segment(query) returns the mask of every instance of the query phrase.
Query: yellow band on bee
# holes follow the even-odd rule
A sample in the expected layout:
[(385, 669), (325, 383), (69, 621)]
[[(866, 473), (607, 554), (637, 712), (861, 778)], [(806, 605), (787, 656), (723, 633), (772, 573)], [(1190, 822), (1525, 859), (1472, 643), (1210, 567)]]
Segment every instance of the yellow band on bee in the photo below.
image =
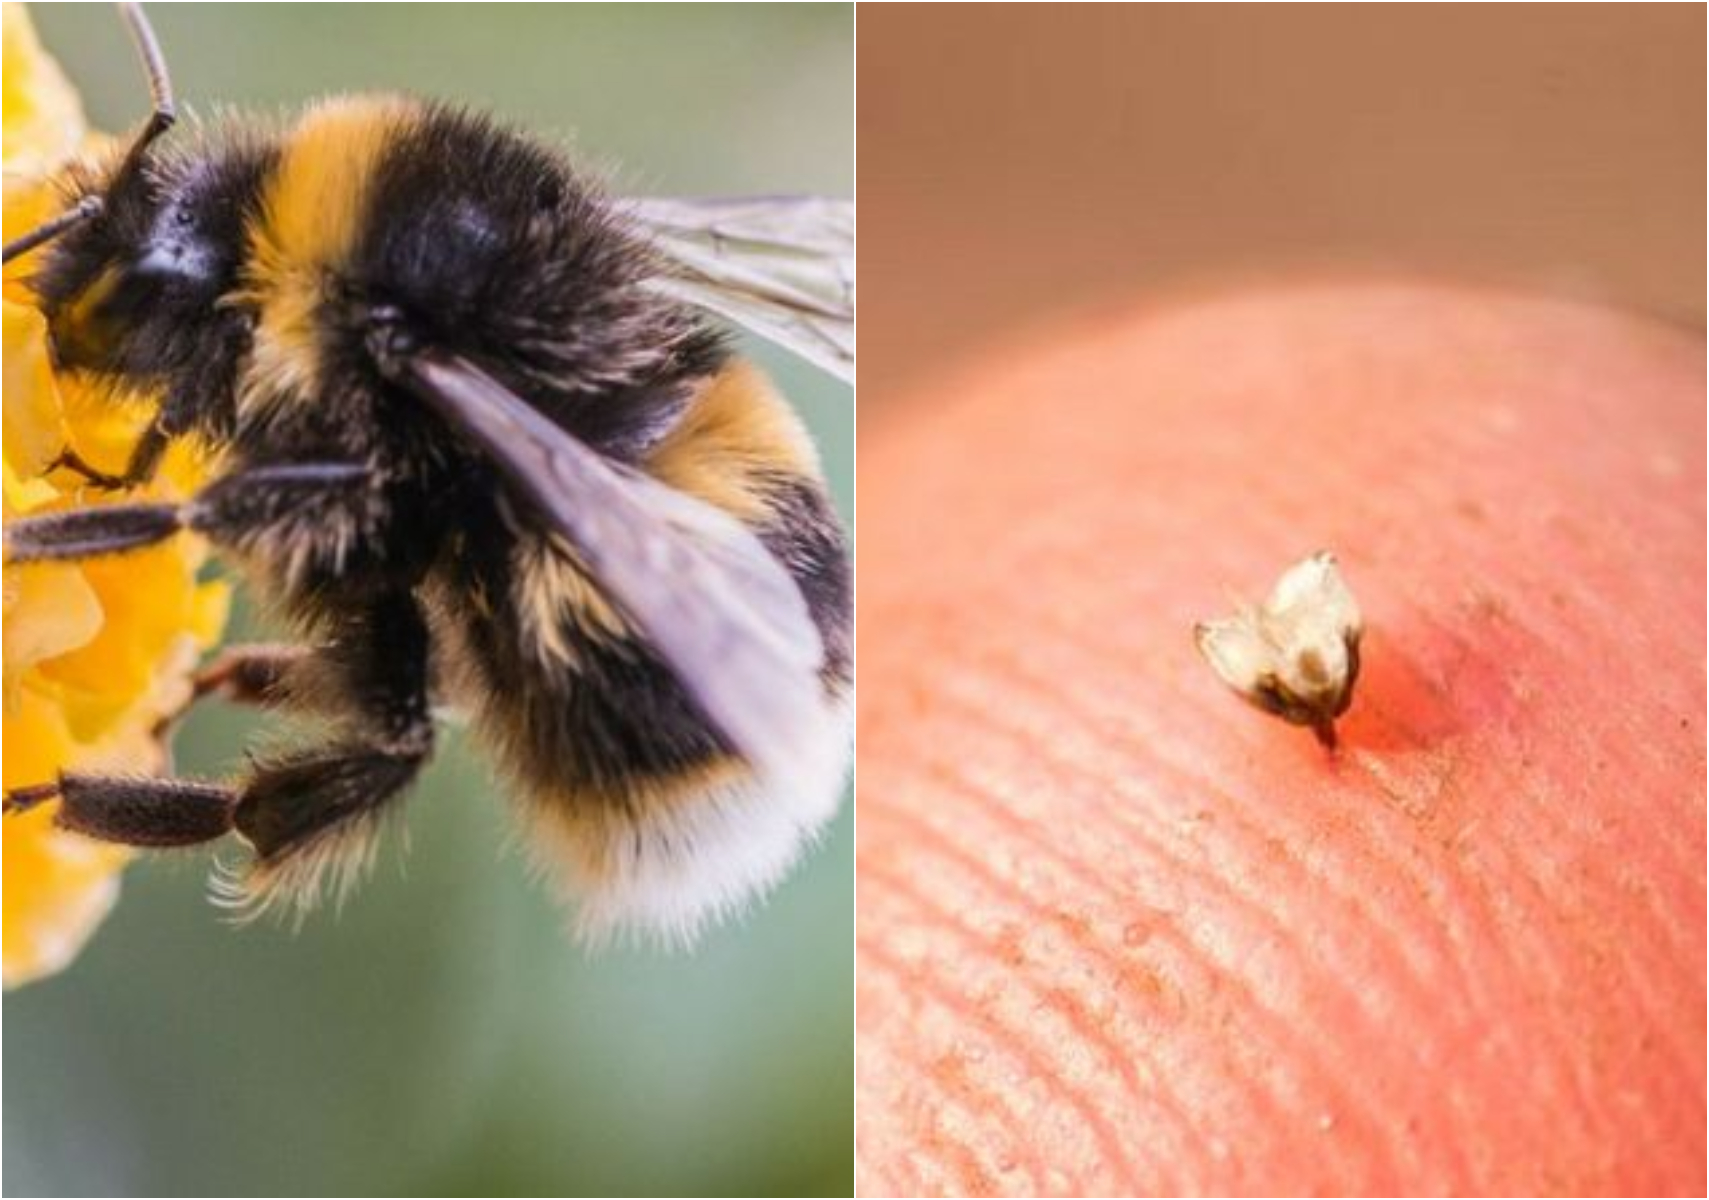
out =
[(408, 99), (386, 96), (360, 96), (331, 99), (310, 110), (285, 138), (281, 159), (265, 187), (260, 218), (251, 230), (248, 272), (240, 299), (255, 305), (259, 313), (253, 364), (243, 399), (244, 406), (276, 404), (288, 396), (311, 394), (318, 381), (318, 315), (327, 279), (348, 266), (368, 218), (369, 193), (381, 156), (400, 130), (413, 122), (417, 109)]
[(765, 517), (768, 486), (780, 476), (819, 477), (817, 452), (800, 419), (760, 369), (737, 358), (710, 380), (692, 402), (680, 422), (649, 456), (648, 470), (662, 481), (748, 523), (758, 523)]

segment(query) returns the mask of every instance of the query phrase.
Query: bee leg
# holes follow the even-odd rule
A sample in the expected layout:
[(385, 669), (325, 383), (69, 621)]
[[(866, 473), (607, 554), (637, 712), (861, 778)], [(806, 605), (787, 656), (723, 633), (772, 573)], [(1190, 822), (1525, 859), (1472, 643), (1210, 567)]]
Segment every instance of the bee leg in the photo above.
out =
[(365, 834), (387, 803), (411, 784), (430, 755), (433, 741), (431, 725), (426, 724), (406, 738), (384, 742), (346, 742), (262, 764), (244, 788), (233, 817), (233, 827), (253, 846), (259, 871), (267, 873), (332, 841)]
[(150, 482), (156, 474), (172, 439), (182, 432), (162, 416), (150, 422), (137, 442), (132, 448), (120, 480), (123, 487), (134, 488)]
[(75, 473), (88, 485), (104, 491), (132, 489), (151, 482), (172, 443), (199, 425), (219, 427), (227, 415), (241, 366), (252, 342), (252, 317), (230, 309), (219, 318), (219, 337), (193, 376), (179, 383), (167, 396), (128, 454), (124, 469), (116, 474), (103, 471), (87, 462), (69, 442), (44, 469), (43, 475), (60, 468)]
[(260, 707), (271, 707), (287, 700), (286, 680), (292, 669), (308, 661), (314, 652), (307, 646), (254, 643), (227, 647), (193, 675), (191, 695), (179, 706), (162, 717), (153, 728), (155, 738), (164, 738), (192, 707), (206, 697), (215, 696), (236, 704)]
[(218, 653), (210, 663), (195, 673), (192, 680), (194, 700), (213, 694), (238, 704), (266, 706), (281, 700), (280, 689), (290, 670), (306, 661), (313, 653), (307, 646), (256, 643), (228, 647)]
[(258, 763), (247, 778), (231, 786), (183, 780), (66, 773), (54, 782), (8, 791), (5, 812), (24, 812), (58, 798), (57, 824), (96, 839), (144, 847), (189, 846), (235, 831), (252, 844), (256, 858), (238, 884), (238, 898), (262, 904), (281, 896), (308, 908), (318, 896), (322, 872), (331, 871), (342, 886), (366, 863), (370, 837), (389, 803), (414, 780), (431, 755), (434, 739), (428, 691), (429, 633), (419, 606), (407, 591), (382, 596), (338, 625), (327, 645), (311, 652), (284, 649), (257, 656), (233, 656), (233, 674), (244, 675), (250, 662), (268, 662), (258, 675), (269, 675), (274, 665), (287, 672), (301, 663), (325, 679), (327, 698), (342, 700), (348, 709), (335, 742)]
[(372, 814), (411, 782), (431, 752), (432, 726), (424, 720), (421, 726), (385, 742), (352, 742), (262, 765), (242, 787), (179, 779), (62, 773), (55, 782), (8, 790), (3, 803), (6, 815), (21, 814), (57, 798), (56, 826), (98, 840), (145, 848), (185, 847), (217, 839), (234, 829), (252, 843), (262, 866), (273, 864)]
[(235, 420), (231, 398), (237, 390), (239, 374), (253, 344), (253, 317), (238, 309), (223, 310), (217, 320), (217, 338), (211, 338), (196, 373), (176, 385), (161, 402), (160, 407), (130, 451), (123, 472), (116, 478), (119, 488), (136, 488), (154, 479), (170, 445), (199, 426), (204, 429), (227, 427)]
[(103, 491), (117, 491), (137, 487), (152, 480), (171, 440), (181, 432), (161, 418), (156, 418), (146, 428), (131, 452), (124, 470), (117, 474), (102, 471), (89, 463), (70, 445), (66, 445), (44, 470), (44, 474), (60, 468), (69, 471), (80, 477), (87, 485)]
[(117, 490), (125, 486), (123, 477), (102, 471), (88, 463), (73, 447), (67, 444), (60, 452), (43, 470), (43, 475), (62, 469), (78, 475), (86, 484), (102, 490)]
[(3, 809), (8, 815), (28, 811), (53, 798), (60, 802), (54, 821), (60, 827), (99, 840), (149, 848), (183, 847), (216, 839), (230, 831), (239, 793), (231, 787), (185, 780), (65, 773), (52, 783), (7, 791)]
[(53, 782), (8, 790), (3, 801), (6, 815), (21, 814), (58, 799), (55, 825), (94, 839), (143, 848), (185, 847), (217, 839), (235, 829), (254, 845), (260, 865), (274, 865), (330, 835), (373, 815), (414, 779), (432, 751), (432, 724), (424, 717), (420, 725), (385, 741), (351, 742), (265, 764), (241, 787), (190, 780), (65, 772)]
[(334, 744), (306, 749), (259, 765), (244, 787), (233, 816), (234, 829), (253, 845), (256, 857), (241, 885), (247, 898), (264, 900), (274, 887), (306, 906), (317, 897), (319, 872), (330, 867), (343, 880), (364, 864), (369, 837), (389, 803), (412, 783), (433, 752), (434, 736), (428, 692), (429, 634), (424, 616), (409, 592), (386, 596), (342, 624), (308, 668), (327, 679), (327, 691), (353, 707), (343, 733)]
[(7, 523), (4, 533), (6, 563), (78, 560), (140, 548), (165, 540), (184, 526), (179, 505), (168, 503), (133, 503), (78, 509), (22, 518)]
[(268, 522), (311, 513), (310, 498), (333, 493), (341, 497), (355, 487), (365, 487), (371, 476), (366, 467), (348, 463), (302, 463), (254, 468), (229, 475), (207, 486), (189, 501), (180, 504), (143, 502), (107, 505), (49, 513), (8, 522), (5, 529), (5, 554), (7, 563), (78, 560), (137, 549), (163, 541), (187, 527), (218, 540), (232, 541)]

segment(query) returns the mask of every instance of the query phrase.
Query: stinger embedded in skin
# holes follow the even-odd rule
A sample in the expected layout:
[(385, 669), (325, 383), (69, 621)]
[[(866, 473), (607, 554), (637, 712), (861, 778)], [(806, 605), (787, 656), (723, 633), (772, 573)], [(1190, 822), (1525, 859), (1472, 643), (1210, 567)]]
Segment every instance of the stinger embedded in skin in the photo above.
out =
[(1258, 606), (1242, 605), (1232, 616), (1195, 625), (1196, 647), (1221, 680), (1253, 705), (1292, 724), (1309, 726), (1327, 748), (1337, 744), (1333, 721), (1349, 709), (1360, 666), (1359, 646), (1364, 627), (1359, 609), (1342, 576), (1334, 555), (1326, 551), (1309, 556), (1284, 572), (1265, 601)]

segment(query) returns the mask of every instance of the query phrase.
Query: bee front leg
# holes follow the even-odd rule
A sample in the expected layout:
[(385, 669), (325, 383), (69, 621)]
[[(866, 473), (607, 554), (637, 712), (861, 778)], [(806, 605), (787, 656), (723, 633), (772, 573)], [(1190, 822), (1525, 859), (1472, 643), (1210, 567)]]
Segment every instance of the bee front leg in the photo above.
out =
[(71, 444), (66, 444), (59, 453), (43, 470), (44, 475), (59, 470), (69, 471), (80, 477), (84, 483), (102, 490), (120, 490), (126, 486), (124, 477), (103, 471), (86, 462)]
[(152, 480), (173, 438), (179, 433), (163, 415), (148, 425), (131, 451), (124, 470), (117, 474), (102, 471), (86, 461), (71, 445), (67, 444), (45, 469), (43, 474), (62, 469), (74, 473), (88, 485), (103, 491), (119, 491), (138, 487)]
[(154, 478), (165, 455), (172, 443), (197, 427), (218, 429), (233, 420), (231, 396), (235, 393), (239, 371), (252, 344), (253, 318), (246, 313), (236, 309), (225, 311), (219, 319), (218, 337), (210, 342), (209, 352), (197, 372), (180, 381), (162, 403), (131, 449), (124, 468), (118, 475), (103, 471), (90, 464), (68, 443), (45, 470), (63, 469), (77, 474), (89, 485), (102, 490), (126, 490), (146, 484)]
[(4, 525), (6, 563), (79, 560), (152, 546), (187, 528), (220, 540), (238, 540), (253, 527), (309, 511), (314, 498), (364, 487), (372, 478), (367, 467), (348, 463), (307, 463), (252, 468), (223, 477), (184, 503), (130, 503), (97, 506), (16, 519)]

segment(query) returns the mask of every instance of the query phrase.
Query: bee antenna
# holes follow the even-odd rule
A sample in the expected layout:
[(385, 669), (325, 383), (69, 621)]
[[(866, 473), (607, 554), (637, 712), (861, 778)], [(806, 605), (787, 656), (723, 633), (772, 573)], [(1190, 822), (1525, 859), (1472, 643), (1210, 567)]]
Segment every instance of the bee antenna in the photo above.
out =
[[(125, 157), (108, 188), (109, 193), (124, 187), (139, 174), (150, 146), (176, 122), (177, 112), (170, 76), (158, 38), (140, 4), (128, 0), (118, 5), (143, 67), (150, 94), (152, 109), (149, 119), (127, 151)], [(106, 206), (101, 196), (91, 194), (66, 211), (0, 247), (0, 263), (6, 263), (58, 237), (68, 230), (100, 215)]]
[(104, 202), (98, 194), (85, 197), (67, 211), (5, 244), (0, 252), (0, 263), (8, 263), (15, 257), (31, 250), (57, 237), (67, 230), (99, 215), (104, 210)]
[(113, 181), (112, 188), (116, 189), (138, 172), (151, 144), (175, 123), (177, 114), (171, 79), (157, 35), (139, 3), (122, 1), (118, 7), (128, 29), (145, 72), (152, 106), (151, 116), (131, 146)]

